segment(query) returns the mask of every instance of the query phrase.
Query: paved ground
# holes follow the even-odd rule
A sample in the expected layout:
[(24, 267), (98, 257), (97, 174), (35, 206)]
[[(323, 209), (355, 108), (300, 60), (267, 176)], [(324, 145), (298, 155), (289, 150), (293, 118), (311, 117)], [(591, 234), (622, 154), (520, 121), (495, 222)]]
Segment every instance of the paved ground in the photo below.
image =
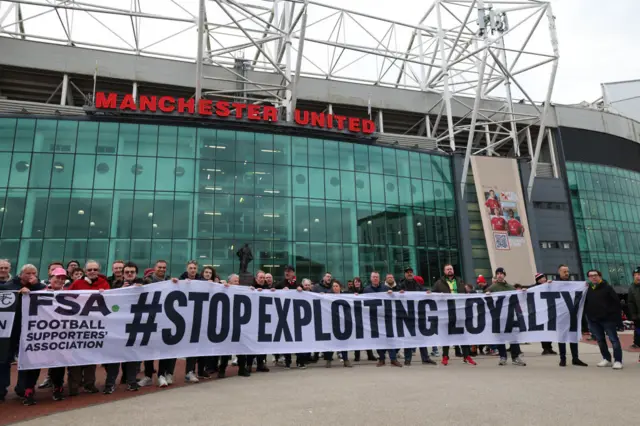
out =
[[(469, 366), (456, 359), (448, 366), (427, 367), (417, 364), (407, 368), (377, 367), (372, 362), (363, 362), (351, 369), (345, 369), (338, 364), (329, 370), (318, 364), (304, 371), (275, 368), (269, 373), (254, 374), (251, 378), (233, 377), (144, 394), (131, 398), (114, 400), (128, 394), (122, 391), (109, 397), (98, 395), (85, 395), (84, 404), (99, 404), (36, 418), (19, 424), (57, 426), (116, 424), (120, 426), (141, 424), (240, 425), (323, 425), (452, 424), (484, 425), (489, 424), (547, 425), (552, 423), (570, 425), (640, 424), (640, 413), (637, 409), (637, 393), (640, 380), (640, 364), (636, 353), (625, 352), (625, 370), (619, 371), (594, 367), (601, 358), (596, 345), (580, 344), (581, 358), (591, 366), (587, 368), (569, 367), (563, 369), (557, 366), (558, 357), (540, 355), (539, 344), (523, 345), (528, 367), (498, 367), (496, 357), (478, 357), (478, 367)], [(20, 418), (34, 407), (24, 407), (9, 401), (0, 407), (0, 424), (7, 424)], [(43, 400), (37, 407), (47, 406), (55, 410), (66, 409)], [(74, 402), (68, 409), (76, 408), (78, 403)]]

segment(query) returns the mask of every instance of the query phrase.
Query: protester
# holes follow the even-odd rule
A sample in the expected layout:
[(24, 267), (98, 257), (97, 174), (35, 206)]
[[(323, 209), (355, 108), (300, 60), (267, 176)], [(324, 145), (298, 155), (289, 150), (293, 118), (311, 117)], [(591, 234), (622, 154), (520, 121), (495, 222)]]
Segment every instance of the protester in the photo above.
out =
[[(599, 367), (609, 367), (613, 366), (613, 370), (619, 370), (623, 368), (622, 361), (622, 350), (620, 341), (618, 337), (616, 327), (621, 314), (619, 299), (614, 289), (603, 279), (600, 271), (593, 269), (588, 271), (587, 276), (589, 280), (584, 310), (589, 323), (589, 328), (596, 338), (603, 360), (596, 365)], [(611, 357), (606, 341), (605, 332), (612, 344), (614, 361), (612, 366)]]
[[(557, 355), (557, 354), (553, 349), (552, 342), (541, 342), (542, 349), (542, 355)], [(534, 278), (535, 283), (534, 286), (543, 284), (547, 283), (547, 279), (545, 275), (541, 273), (537, 273)]]
[(72, 280), (73, 280), (73, 272), (78, 268), (80, 268), (80, 262), (76, 260), (72, 260), (67, 263), (66, 269), (67, 273), (67, 279)]
[[(446, 264), (443, 270), (444, 274), (434, 285), (432, 289), (432, 293), (444, 293), (451, 294), (449, 293), (465, 294), (466, 292), (464, 283), (460, 277), (455, 276), (454, 267), (450, 264)], [(476, 365), (476, 363), (470, 355), (470, 349), (468, 345), (461, 345), (461, 351), (464, 363), (467, 363), (471, 365)], [(447, 366), (449, 362), (449, 346), (442, 346), (442, 365)]]
[[(506, 282), (506, 272), (504, 268), (500, 267), (495, 270), (495, 278), (496, 282), (490, 286), (486, 294), (489, 295), (493, 293), (509, 291), (515, 291), (515, 288)], [(520, 345), (517, 343), (511, 343), (510, 350), (513, 365), (520, 366), (527, 366), (520, 356)], [(503, 366), (507, 364), (507, 350), (505, 344), (497, 345), (497, 347), (500, 357), (499, 365)]]
[(200, 274), (198, 272), (198, 264), (196, 260), (191, 260), (187, 263), (186, 270), (186, 271), (181, 274), (179, 278), (181, 280), (201, 280), (202, 278)]
[(48, 270), (47, 279), (41, 281), (41, 283), (45, 285), (45, 288), (49, 286), (53, 271), (54, 270), (58, 268), (64, 268), (64, 265), (60, 262), (54, 261), (56, 262), (52, 262), (48, 265), (47, 272)]
[[(579, 359), (579, 352), (578, 343), (569, 343), (570, 350), (572, 357), (572, 365), (576, 366), (587, 367), (588, 365)], [(558, 268), (558, 274), (557, 281), (570, 281), (569, 269), (567, 265), (561, 264)], [(559, 367), (566, 367), (566, 343), (558, 343), (560, 358)], [(586, 329), (583, 327), (583, 331)]]
[(287, 265), (284, 270), (285, 274), (284, 280), (275, 287), (278, 289), (282, 289), (286, 288), (291, 289), (295, 289), (298, 287), (295, 274), (295, 268), (291, 265)]
[[(325, 368), (332, 368), (333, 354), (335, 352), (324, 352)], [(342, 293), (341, 284), (337, 281), (333, 281), (331, 291), (329, 294), (337, 295)], [(351, 368), (352, 366), (351, 362), (348, 359), (348, 351), (341, 351), (341, 357), (344, 367)]]
[[(389, 294), (400, 291), (400, 288), (397, 284), (392, 274), (387, 274), (384, 284), (380, 285), (380, 277), (378, 272), (371, 272), (371, 284), (365, 289), (365, 293), (371, 293), (386, 292)], [(397, 361), (397, 349), (384, 349), (380, 350), (377, 350), (378, 356), (378, 360), (377, 367), (381, 367), (385, 365), (386, 361), (385, 360), (386, 353), (388, 352), (391, 366), (402, 367), (401, 363)]]
[[(200, 379), (208, 379), (211, 377), (207, 372), (207, 359), (204, 357), (189, 357), (186, 359), (185, 370), (185, 383), (198, 383)], [(203, 280), (203, 277), (198, 272), (198, 263), (194, 260), (190, 260), (186, 266), (186, 271), (180, 275), (180, 280)], [(198, 368), (198, 374), (196, 374), (196, 364)]]
[(628, 314), (629, 320), (633, 321), (634, 325), (634, 336), (632, 349), (637, 349), (640, 345), (640, 267), (637, 267), (633, 272), (633, 282), (629, 289), (627, 303), (629, 315)]
[(273, 276), (271, 273), (266, 273), (265, 276), (265, 281), (266, 285), (268, 288), (272, 288), (274, 287), (274, 283)]
[[(355, 294), (359, 294), (363, 293), (365, 289), (363, 285), (360, 277), (356, 277), (350, 282), (352, 283), (350, 293)], [(367, 350), (367, 357), (368, 361), (378, 361), (374, 354), (372, 350)], [(360, 362), (361, 358), (361, 351), (357, 350), (354, 353), (354, 358), (355, 362)]]
[(332, 290), (333, 278), (331, 273), (330, 272), (326, 272), (321, 281), (314, 286), (314, 290), (312, 290), (316, 293), (330, 293)]
[[(10, 381), (10, 370), (13, 359), (13, 355), (17, 352), (20, 340), (21, 332), (22, 305), (21, 300), (18, 300), (12, 329), (10, 335), (8, 357), (0, 362), (0, 401), (4, 401)], [(19, 297), (31, 291), (45, 290), (45, 285), (37, 281), (38, 272), (36, 267), (31, 264), (24, 264), (20, 270), (20, 274), (6, 282), (0, 288), (0, 290), (9, 291), (15, 291), (19, 293)], [(41, 370), (37, 369), (35, 370), (20, 370), (18, 373), (18, 384), (16, 391), (23, 399), (23, 405), (35, 405), (35, 387)]]
[[(252, 288), (253, 288), (259, 291), (268, 290), (269, 288), (266, 282), (266, 275), (264, 271), (258, 270), (255, 276)], [(267, 359), (267, 354), (261, 354), (255, 356), (258, 368), (258, 371), (265, 371), (266, 368), (268, 372), (268, 367), (266, 367)], [(291, 354), (287, 354), (289, 355), (285, 355), (286, 368), (290, 368), (291, 364)], [(288, 285), (295, 285), (295, 280), (291, 283), (287, 282), (287, 286), (286, 289), (289, 289)]]
[[(47, 378), (43, 384), (49, 381), (53, 390), (53, 401), (59, 401), (64, 400), (64, 391), (63, 387), (66, 368), (64, 367), (56, 367), (54, 368), (49, 368)], [(67, 273), (62, 264), (58, 264), (58, 267), (52, 270), (50, 274), (49, 284), (46, 290), (53, 291), (58, 291), (63, 290), (65, 283), (67, 280)], [(39, 388), (44, 388), (49, 387), (40, 385)]]
[(11, 266), (10, 262), (6, 259), (0, 259), (0, 286), (3, 285), (10, 280), (11, 280)]
[(217, 278), (216, 271), (213, 267), (209, 265), (205, 265), (202, 270), (201, 274), (203, 280), (211, 282), (215, 282), (216, 276)]
[[(87, 393), (95, 393), (100, 392), (95, 385), (96, 379), (95, 375), (96, 371), (96, 365), (86, 365), (82, 366), (74, 366), (68, 368), (68, 374), (69, 396), (78, 396), (80, 384)], [(90, 260), (85, 265), (86, 278), (74, 281), (67, 289), (73, 291), (80, 290), (104, 291), (110, 289), (109, 284), (105, 278), (100, 275), (100, 266), (98, 262)]]
[(112, 263), (112, 274), (107, 280), (112, 288), (121, 288), (124, 277), (123, 272), (124, 265), (124, 261), (120, 260), (116, 260), (116, 261)]

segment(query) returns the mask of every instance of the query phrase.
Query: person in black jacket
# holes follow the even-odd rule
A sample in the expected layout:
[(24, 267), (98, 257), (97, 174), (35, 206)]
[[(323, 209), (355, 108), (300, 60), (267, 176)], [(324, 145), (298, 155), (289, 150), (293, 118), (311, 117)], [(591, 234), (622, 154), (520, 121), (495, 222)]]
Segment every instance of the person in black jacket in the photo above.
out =
[(627, 304), (629, 312), (629, 320), (633, 321), (635, 326), (634, 338), (632, 348), (637, 349), (640, 345), (640, 267), (637, 267), (633, 273), (633, 282), (629, 289)]
[[(570, 349), (572, 357), (572, 365), (585, 367), (588, 365), (579, 359), (578, 344), (576, 343), (569, 343)], [(569, 269), (567, 265), (561, 264), (558, 269), (558, 277), (556, 281), (570, 281)], [(560, 356), (560, 361), (559, 366), (564, 367), (566, 366), (566, 343), (558, 343), (558, 345)], [(585, 327), (583, 327), (584, 332)]]
[(613, 348), (613, 356), (614, 358), (613, 369), (618, 370), (622, 369), (622, 350), (620, 341), (617, 334), (617, 325), (620, 319), (621, 313), (619, 298), (613, 288), (603, 279), (600, 271), (593, 269), (587, 272), (587, 276), (589, 281), (584, 310), (588, 320), (590, 330), (595, 336), (603, 358), (601, 362), (596, 365), (599, 367), (608, 367), (612, 366), (610, 353), (606, 342), (605, 333), (608, 336)]
[[(10, 338), (10, 349), (8, 352), (11, 359), (0, 360), (0, 401), (3, 401), (7, 393), (7, 389), (10, 379), (10, 367), (13, 360), (13, 355), (17, 352), (20, 340), (21, 331), (22, 303), (20, 299), (17, 306)], [(38, 272), (36, 267), (31, 264), (26, 264), (20, 269), (20, 274), (0, 286), (0, 290), (17, 292), (20, 298), (31, 291), (45, 290), (46, 286), (38, 281)], [(40, 369), (32, 370), (20, 370), (18, 373), (18, 384), (16, 387), (16, 393), (23, 398), (23, 404), (29, 406), (35, 404), (35, 389), (40, 372)]]
[[(543, 348), (542, 355), (557, 355), (557, 354), (553, 349), (552, 342), (541, 342), (542, 350)], [(547, 279), (545, 275), (541, 273), (537, 273), (534, 278), (535, 282), (535, 283), (532, 287), (547, 283)]]

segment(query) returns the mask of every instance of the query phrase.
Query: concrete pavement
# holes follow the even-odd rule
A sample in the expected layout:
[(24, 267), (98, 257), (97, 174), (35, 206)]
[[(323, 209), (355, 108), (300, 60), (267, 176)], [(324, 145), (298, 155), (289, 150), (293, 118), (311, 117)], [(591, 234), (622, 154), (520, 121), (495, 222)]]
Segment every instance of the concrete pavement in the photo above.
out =
[(466, 366), (456, 357), (448, 366), (423, 366), (419, 363), (406, 368), (376, 367), (374, 362), (362, 362), (351, 369), (343, 368), (336, 360), (332, 369), (325, 369), (321, 362), (306, 370), (273, 368), (271, 373), (254, 373), (251, 378), (236, 377), (199, 384), (55, 414), (21, 423), (25, 425), (67, 426), (114, 425), (258, 425), (387, 425), (391, 424), (490, 425), (504, 424), (531, 425), (563, 424), (568, 425), (640, 424), (640, 412), (637, 408), (637, 394), (640, 381), (640, 366), (635, 353), (625, 352), (625, 369), (619, 372), (594, 366), (601, 359), (597, 346), (580, 344), (581, 358), (591, 365), (587, 368), (571, 367), (559, 368), (557, 356), (540, 356), (540, 344), (523, 345), (527, 367), (497, 366), (497, 357), (478, 357), (478, 367)]

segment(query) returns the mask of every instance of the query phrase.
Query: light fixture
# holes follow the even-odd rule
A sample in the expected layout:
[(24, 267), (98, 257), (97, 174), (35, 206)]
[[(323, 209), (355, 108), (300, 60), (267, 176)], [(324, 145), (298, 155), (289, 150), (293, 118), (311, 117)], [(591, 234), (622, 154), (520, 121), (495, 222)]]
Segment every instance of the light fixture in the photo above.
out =
[(220, 187), (209, 186), (205, 186), (204, 190), (215, 191), (219, 191), (223, 189)]
[(94, 227), (95, 226), (95, 222), (91, 221), (90, 224), (91, 227)]
[(366, 224), (371, 225), (372, 223), (372, 221), (370, 220), (366, 222), (368, 223)]
[(226, 146), (210, 145), (206, 145), (203, 147), (207, 148), (216, 149), (226, 149)]
[(247, 174), (263, 175), (269, 174), (270, 173), (264, 172), (250, 172)]
[(398, 235), (401, 235), (403, 233), (400, 231), (398, 231)]
[(269, 153), (279, 153), (282, 151), (278, 150), (273, 150), (265, 149), (261, 149), (262, 152)]
[(245, 200), (244, 197), (240, 197), (239, 202), (240, 203), (244, 203)]
[(230, 250), (234, 250), (234, 245), (231, 245), (230, 248)]
[(281, 216), (278, 214), (274, 214), (266, 213), (262, 215), (265, 217), (278, 218)]
[(278, 190), (265, 190), (262, 192), (267, 193), (274, 194), (278, 194), (281, 192)]
[(315, 223), (319, 223), (320, 222), (319, 218), (315, 218), (314, 221)]
[(421, 222), (417, 222), (417, 226), (419, 227), (423, 225), (422, 224)]
[(205, 211), (204, 214), (206, 215), (217, 216), (221, 216), (221, 214), (220, 212), (212, 211)]
[(153, 212), (149, 212), (151, 213), (148, 213), (148, 217), (151, 218), (153, 217)]
[(304, 232), (308, 232), (308, 228), (304, 228), (303, 231)]
[(199, 258), (204, 259), (208, 257), (205, 255), (200, 255)]
[(155, 222), (153, 225), (153, 228), (157, 228), (158, 226)]
[(219, 169), (212, 169), (207, 168), (203, 169), (203, 171), (214, 172), (221, 172), (221, 170)]
[(84, 213), (84, 210), (80, 209), (81, 210), (78, 210), (77, 214), (80, 215), (84, 215), (85, 211)]
[(0, 213), (5, 211), (5, 207), (0, 207)]

